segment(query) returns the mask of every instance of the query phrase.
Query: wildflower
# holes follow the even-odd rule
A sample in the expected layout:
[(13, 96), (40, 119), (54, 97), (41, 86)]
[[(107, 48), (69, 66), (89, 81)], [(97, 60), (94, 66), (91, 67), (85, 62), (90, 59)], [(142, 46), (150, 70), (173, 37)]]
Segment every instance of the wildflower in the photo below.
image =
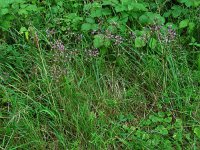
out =
[(117, 35), (114, 37), (115, 43), (113, 44), (118, 45), (122, 44), (123, 40), (123, 38), (121, 36)]
[(169, 27), (168, 25), (168, 38), (170, 41), (175, 39), (176, 35), (176, 31), (173, 29), (172, 28), (171, 24)]
[(130, 30), (129, 34), (132, 39), (135, 39), (136, 37), (135, 33), (131, 31)]
[(172, 41), (176, 38), (176, 31), (173, 29), (172, 28), (171, 24), (170, 27), (169, 25), (165, 34), (160, 34), (159, 37), (160, 40), (166, 42), (164, 43), (168, 43)]
[(52, 49), (56, 49), (62, 51), (66, 50), (65, 49), (65, 47), (62, 41), (60, 40), (55, 40), (57, 41), (53, 44), (52, 45)]
[(50, 37), (55, 34), (55, 33), (54, 29), (51, 30), (47, 29), (46, 31), (47, 37)]
[(153, 32), (160, 32), (160, 31), (162, 27), (161, 25), (152, 25), (154, 26), (150, 26), (150, 31)]
[(114, 37), (114, 35), (108, 30), (105, 31), (106, 37), (106, 38), (111, 39), (115, 38)]
[(99, 54), (99, 50), (96, 48), (93, 49), (88, 51), (88, 55), (92, 57), (97, 57)]

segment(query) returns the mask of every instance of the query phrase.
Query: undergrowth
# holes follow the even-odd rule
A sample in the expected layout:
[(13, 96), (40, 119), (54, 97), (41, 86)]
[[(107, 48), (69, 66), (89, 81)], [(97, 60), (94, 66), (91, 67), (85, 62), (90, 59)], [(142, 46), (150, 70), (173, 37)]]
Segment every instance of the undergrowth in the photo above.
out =
[(200, 2), (196, 0), (179, 0), (175, 1), (165, 0), (88, 0), (84, 1), (80, 0), (5, 0), (0, 0), (0, 149), (127, 149), (192, 149), (196, 150), (200, 148), (200, 34)]

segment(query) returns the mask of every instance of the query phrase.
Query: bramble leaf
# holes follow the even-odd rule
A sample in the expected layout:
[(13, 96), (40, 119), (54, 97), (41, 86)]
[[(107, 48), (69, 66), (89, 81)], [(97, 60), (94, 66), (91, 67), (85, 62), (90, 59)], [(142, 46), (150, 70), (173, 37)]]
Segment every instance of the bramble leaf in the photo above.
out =
[(139, 37), (138, 36), (135, 40), (135, 47), (138, 48), (143, 47), (147, 44)]
[(179, 29), (187, 27), (189, 23), (189, 19), (184, 19), (186, 20), (182, 20), (179, 24), (179, 28), (181, 28)]
[(89, 31), (92, 27), (93, 26), (89, 23), (84, 23), (83, 25), (82, 23), (81, 30), (84, 31)]
[(194, 130), (194, 132), (199, 139), (200, 137), (200, 127), (195, 127)]

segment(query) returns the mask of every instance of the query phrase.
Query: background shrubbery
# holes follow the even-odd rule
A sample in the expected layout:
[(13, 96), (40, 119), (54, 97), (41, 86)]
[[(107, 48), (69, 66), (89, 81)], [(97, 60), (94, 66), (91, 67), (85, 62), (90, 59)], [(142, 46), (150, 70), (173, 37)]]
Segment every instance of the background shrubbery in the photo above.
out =
[(67, 0), (0, 0), (0, 149), (7, 149), (200, 149), (200, 143), (200, 85), (200, 4), (199, 0), (134, 0)]

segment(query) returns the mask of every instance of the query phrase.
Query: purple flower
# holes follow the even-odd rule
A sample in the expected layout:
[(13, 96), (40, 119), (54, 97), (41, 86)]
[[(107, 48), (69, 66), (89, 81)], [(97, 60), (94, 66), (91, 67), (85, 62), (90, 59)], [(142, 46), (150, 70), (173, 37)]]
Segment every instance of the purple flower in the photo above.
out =
[(99, 50), (96, 48), (93, 49), (88, 51), (88, 55), (92, 57), (97, 57), (99, 54)]
[(65, 47), (62, 41), (60, 40), (55, 40), (57, 41), (53, 44), (52, 45), (52, 49), (56, 49), (62, 51), (66, 50), (65, 49)]

